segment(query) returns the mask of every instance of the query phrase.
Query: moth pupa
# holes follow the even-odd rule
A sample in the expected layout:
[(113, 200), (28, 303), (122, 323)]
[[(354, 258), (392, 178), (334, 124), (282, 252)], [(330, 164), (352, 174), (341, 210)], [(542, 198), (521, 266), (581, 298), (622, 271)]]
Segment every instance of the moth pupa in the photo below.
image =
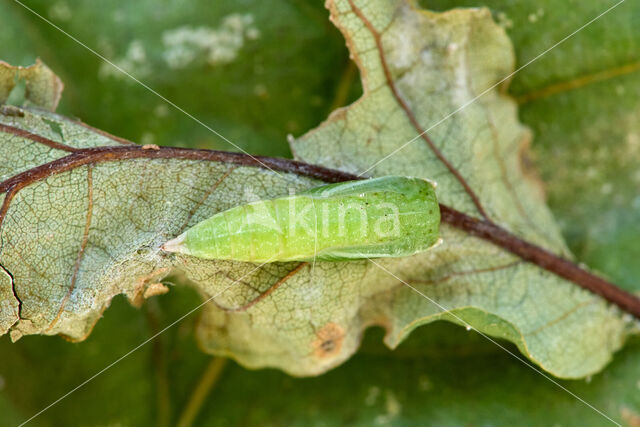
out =
[(232, 260), (259, 263), (282, 261), (299, 261), (312, 260), (341, 261), (371, 258), (408, 256), (428, 249), (438, 243), (440, 214), (434, 183), (425, 179), (413, 177), (388, 176), (319, 186), (297, 194), (240, 205), (218, 213), (188, 229), (178, 237), (165, 243), (161, 249), (207, 259)]

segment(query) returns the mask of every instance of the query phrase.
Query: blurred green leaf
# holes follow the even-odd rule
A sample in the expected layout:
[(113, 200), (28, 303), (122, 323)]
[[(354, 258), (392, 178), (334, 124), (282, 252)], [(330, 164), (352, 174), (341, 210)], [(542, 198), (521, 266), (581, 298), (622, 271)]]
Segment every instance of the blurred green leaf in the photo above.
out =
[[(126, 2), (111, 0), (100, 2), (99, 8), (93, 1), (29, 1), (28, 6), (153, 89), (227, 138), (241, 148), (253, 154), (287, 155), (287, 133), (301, 133), (321, 121), (329, 112), (335, 95), (336, 85), (349, 67), (343, 39), (328, 20), (322, 4), (297, 0), (217, 2), (214, 8), (207, 0), (185, 3), (179, 0), (163, 1), (161, 5), (153, 0)], [(230, 150), (236, 151), (235, 147), (224, 141), (15, 2), (3, 2), (0, 8), (0, 58), (15, 65), (30, 65), (39, 55), (68, 85), (60, 112), (66, 115), (79, 117), (96, 127), (140, 143)]]
[[(359, 425), (389, 425), (393, 426), (442, 425), (460, 426), (527, 425), (596, 426), (608, 425), (606, 419), (477, 334), (444, 322), (436, 322), (417, 331), (393, 352), (381, 346), (381, 330), (369, 330), (361, 352), (343, 365), (317, 378), (295, 379), (275, 370), (248, 371), (230, 362), (212, 390), (194, 425), (211, 426), (234, 425)], [(40, 336), (28, 337), (16, 344), (0, 340), (0, 375), (4, 382), (4, 394), (13, 404), (14, 420), (26, 419), (183, 314), (186, 307), (198, 305), (199, 297), (186, 288), (177, 288), (169, 294), (158, 298), (157, 306), (135, 310), (119, 297), (85, 342), (75, 344)], [(104, 425), (172, 425), (177, 421), (209, 360), (197, 347), (192, 332), (196, 318), (190, 317), (85, 386), (33, 421), (33, 425), (49, 426)], [(564, 386), (623, 425), (632, 425), (640, 412), (640, 366), (637, 362), (640, 354), (640, 343), (636, 338), (628, 344), (604, 372), (585, 381), (558, 381)], [(158, 407), (163, 398), (157, 378), (164, 378), (169, 384), (170, 408)], [(13, 423), (3, 412), (0, 418), (5, 426)], [(170, 421), (159, 419), (160, 414), (168, 410)]]

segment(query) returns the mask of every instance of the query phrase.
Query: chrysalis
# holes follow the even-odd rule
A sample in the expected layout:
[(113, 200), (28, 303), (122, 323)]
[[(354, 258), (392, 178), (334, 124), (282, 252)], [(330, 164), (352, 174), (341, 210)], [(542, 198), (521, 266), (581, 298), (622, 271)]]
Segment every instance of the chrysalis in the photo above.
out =
[(162, 246), (163, 250), (191, 255), (199, 258), (233, 260), (258, 263), (282, 261), (322, 260), (337, 261), (369, 258), (406, 256), (426, 250), (438, 243), (440, 213), (433, 183), (420, 178), (388, 176), (385, 177), (320, 186), (294, 195), (240, 205), (214, 215), (190, 228), (185, 232)]

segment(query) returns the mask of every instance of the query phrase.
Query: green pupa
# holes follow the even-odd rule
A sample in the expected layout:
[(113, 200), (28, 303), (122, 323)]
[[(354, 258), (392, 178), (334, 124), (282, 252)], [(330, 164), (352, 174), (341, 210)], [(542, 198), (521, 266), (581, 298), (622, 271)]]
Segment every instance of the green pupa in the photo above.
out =
[(324, 185), (293, 195), (245, 204), (220, 212), (190, 228), (176, 238), (163, 244), (161, 249), (207, 259), (232, 260), (259, 263), (283, 261), (307, 261), (312, 260), (341, 261), (373, 258), (406, 256), (427, 250), (439, 242), (440, 213), (433, 182), (421, 178), (393, 176)]

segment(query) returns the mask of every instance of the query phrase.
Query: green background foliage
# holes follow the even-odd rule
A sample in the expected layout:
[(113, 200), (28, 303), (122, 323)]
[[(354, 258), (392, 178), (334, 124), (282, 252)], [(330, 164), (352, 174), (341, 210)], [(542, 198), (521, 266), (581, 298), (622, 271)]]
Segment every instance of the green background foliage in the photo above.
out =
[[(141, 80), (251, 153), (287, 156), (286, 134), (300, 135), (326, 118), (328, 112), (357, 98), (360, 92), (358, 77), (349, 64), (343, 39), (330, 23), (320, 2), (286, 1), (198, 2), (148, 2), (117, 2), (29, 2), (31, 6), (88, 45), (116, 60), (125, 58), (135, 39), (146, 47), (147, 68), (137, 69)], [(483, 338), (452, 325), (431, 325), (418, 330), (394, 352), (381, 347), (377, 331), (369, 331), (359, 354), (340, 367), (318, 378), (294, 379), (274, 370), (248, 371), (230, 362), (197, 418), (199, 425), (219, 425), (256, 423), (398, 425), (431, 423), (495, 425), (532, 424), (603, 425), (603, 418)], [(631, 290), (640, 289), (639, 241), (640, 203), (638, 96), (640, 85), (635, 65), (638, 61), (638, 4), (629, 1), (515, 76), (510, 91), (521, 103), (520, 119), (534, 131), (531, 160), (542, 176), (552, 209), (577, 259), (597, 268)], [(0, 4), (0, 58), (13, 64), (28, 65), (39, 55), (67, 85), (59, 111), (121, 136), (146, 143), (227, 149), (233, 148), (132, 81), (102, 73), (100, 60), (17, 4), (8, 1)], [(27, 418), (198, 304), (199, 298), (188, 289), (177, 288), (168, 295), (151, 300), (139, 311), (118, 297), (86, 342), (73, 344), (49, 337), (28, 337), (12, 345), (6, 336), (0, 339), (0, 423), (11, 425)], [(33, 421), (37, 425), (169, 425), (176, 421), (210, 359), (195, 346), (193, 315)], [(422, 6), (437, 10), (466, 6), (488, 6), (513, 40), (519, 65), (527, 61), (611, 5), (613, 1), (569, 2), (486, 1), (482, 2), (422, 1)], [(230, 13), (250, 14), (260, 37), (245, 40), (234, 61), (213, 66), (197, 62), (187, 69), (170, 69), (162, 58), (162, 32), (185, 25), (218, 27)], [(640, 418), (640, 340), (630, 341), (609, 367), (589, 381), (561, 381), (563, 385), (620, 422), (631, 425)]]

